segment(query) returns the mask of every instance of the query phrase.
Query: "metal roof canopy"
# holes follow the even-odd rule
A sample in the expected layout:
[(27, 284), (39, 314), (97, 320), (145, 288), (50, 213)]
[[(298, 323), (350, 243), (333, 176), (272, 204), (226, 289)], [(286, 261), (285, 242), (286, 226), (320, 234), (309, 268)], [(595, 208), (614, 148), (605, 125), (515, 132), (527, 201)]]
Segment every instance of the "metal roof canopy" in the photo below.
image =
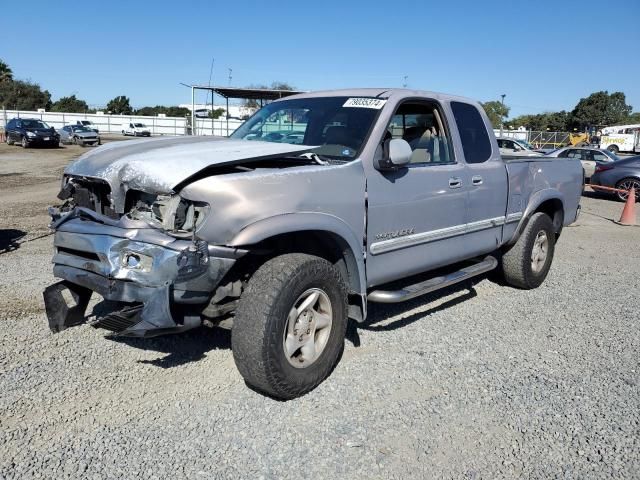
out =
[(212, 91), (227, 99), (243, 99), (266, 100), (273, 100), (306, 92), (300, 91), (273, 89), (248, 88), (232, 87), (224, 87), (204, 86), (194, 85), (193, 88), (198, 89), (203, 89)]
[[(226, 99), (226, 108), (227, 132), (228, 134), (229, 114), (229, 99), (246, 99), (259, 100), (261, 108), (265, 100), (270, 101), (305, 92), (301, 91), (274, 89), (246, 88), (234, 87), (219, 87), (204, 85), (190, 85), (192, 92), (192, 134), (195, 134), (196, 129), (195, 110), (195, 90), (204, 90), (219, 94)], [(212, 133), (213, 131), (213, 121), (212, 123)], [(212, 98), (212, 106), (213, 104), (213, 96)]]

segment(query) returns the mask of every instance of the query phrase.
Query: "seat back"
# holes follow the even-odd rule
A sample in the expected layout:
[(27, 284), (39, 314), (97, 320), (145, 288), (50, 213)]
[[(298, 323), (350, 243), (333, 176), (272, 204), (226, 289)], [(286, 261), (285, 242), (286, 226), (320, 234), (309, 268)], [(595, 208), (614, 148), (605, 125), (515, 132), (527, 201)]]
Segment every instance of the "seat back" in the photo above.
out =
[(426, 129), (422, 136), (410, 143), (413, 151), (411, 156), (410, 163), (428, 163), (432, 161), (433, 147), (434, 143), (431, 130)]

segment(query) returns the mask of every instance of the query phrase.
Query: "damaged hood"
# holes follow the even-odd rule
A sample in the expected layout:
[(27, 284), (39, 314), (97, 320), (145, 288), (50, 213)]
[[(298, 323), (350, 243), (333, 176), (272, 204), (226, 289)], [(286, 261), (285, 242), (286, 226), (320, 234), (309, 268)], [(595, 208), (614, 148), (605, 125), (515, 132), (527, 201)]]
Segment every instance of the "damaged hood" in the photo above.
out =
[(110, 143), (85, 154), (66, 168), (64, 174), (101, 179), (109, 184), (115, 197), (119, 191), (123, 194), (129, 189), (141, 190), (151, 193), (171, 193), (176, 186), (207, 167), (237, 164), (249, 160), (268, 159), (288, 154), (304, 153), (314, 147), (258, 141), (234, 140), (221, 137), (186, 137), (176, 137), (154, 138), (146, 140), (119, 141)]

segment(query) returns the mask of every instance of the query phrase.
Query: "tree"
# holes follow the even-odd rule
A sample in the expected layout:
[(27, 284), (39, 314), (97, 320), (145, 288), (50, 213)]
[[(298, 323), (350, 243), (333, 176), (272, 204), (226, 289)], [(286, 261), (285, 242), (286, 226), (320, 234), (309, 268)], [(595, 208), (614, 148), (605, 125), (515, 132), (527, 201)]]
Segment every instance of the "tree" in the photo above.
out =
[(544, 114), (545, 129), (555, 132), (567, 131), (569, 128), (569, 113), (563, 110), (558, 112), (551, 112)]
[(506, 106), (500, 101), (490, 101), (482, 104), (482, 105), (494, 128), (499, 128), (503, 121), (509, 114), (510, 108)]
[(609, 95), (608, 91), (600, 91), (591, 94), (586, 98), (581, 98), (577, 105), (571, 113), (571, 127), (582, 130), (588, 127), (594, 127), (610, 125), (614, 125), (625, 121), (629, 116), (632, 110), (631, 106), (626, 104), (626, 98), (623, 92), (615, 92)]
[(514, 118), (505, 123), (505, 126), (516, 129), (520, 127), (524, 127), (533, 131), (546, 131), (547, 129), (550, 131), (565, 131), (568, 129), (569, 119), (569, 114), (565, 111), (561, 111), (559, 112), (547, 112), (539, 114), (526, 114)]
[(11, 81), (13, 80), (13, 73), (10, 67), (4, 61), (0, 60), (0, 83)]
[(61, 97), (58, 101), (54, 102), (51, 108), (51, 111), (58, 112), (81, 113), (86, 113), (89, 109), (87, 103), (83, 100), (79, 99), (74, 95), (67, 97)]
[(160, 114), (164, 114), (170, 117), (185, 117), (190, 115), (190, 110), (184, 107), (172, 106), (168, 107), (158, 105), (154, 107), (144, 107), (136, 110), (135, 113), (136, 115), (149, 116), (156, 116)]
[(631, 113), (625, 123), (634, 124), (639, 124), (640, 122), (640, 112), (633, 112), (635, 113)]
[(224, 108), (217, 108), (210, 112), (209, 113), (209, 118), (216, 119), (221, 117), (226, 111)]
[(112, 114), (129, 115), (133, 113), (133, 110), (130, 104), (129, 98), (123, 95), (116, 97), (109, 101), (106, 107), (106, 110), (111, 112)]
[(0, 82), (0, 105), (4, 105), (6, 109), (29, 110), (36, 110), (39, 108), (50, 109), (51, 105), (51, 94), (46, 90), (42, 90), (38, 84), (27, 81), (13, 80)]

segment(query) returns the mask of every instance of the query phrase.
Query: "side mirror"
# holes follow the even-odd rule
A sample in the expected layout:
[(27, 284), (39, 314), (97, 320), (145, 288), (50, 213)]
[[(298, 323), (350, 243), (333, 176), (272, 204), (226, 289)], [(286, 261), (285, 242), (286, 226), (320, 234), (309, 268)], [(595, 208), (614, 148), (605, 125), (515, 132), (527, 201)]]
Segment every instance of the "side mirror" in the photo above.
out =
[(374, 166), (379, 170), (392, 170), (400, 168), (408, 164), (410, 161), (412, 154), (411, 145), (403, 139), (391, 139), (384, 142), (383, 149), (383, 158)]

